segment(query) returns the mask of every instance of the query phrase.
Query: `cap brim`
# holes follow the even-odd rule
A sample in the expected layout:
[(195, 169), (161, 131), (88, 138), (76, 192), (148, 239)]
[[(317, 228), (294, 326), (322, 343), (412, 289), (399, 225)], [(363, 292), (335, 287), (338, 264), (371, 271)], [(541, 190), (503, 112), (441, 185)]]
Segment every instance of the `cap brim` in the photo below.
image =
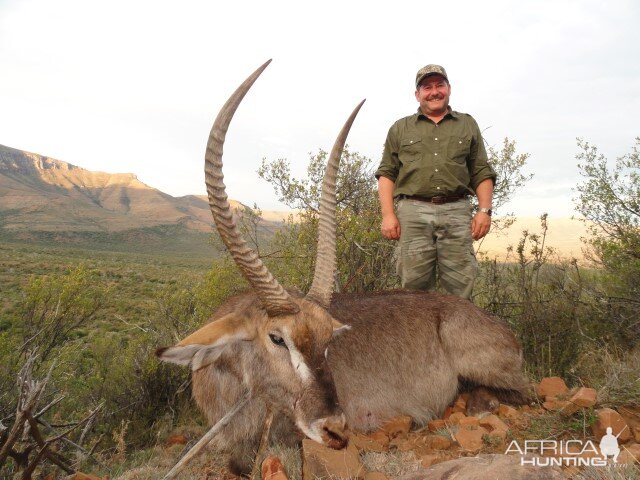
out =
[(436, 72), (429, 72), (420, 77), (416, 82), (416, 89), (420, 84), (426, 77), (434, 75), (438, 75), (444, 78), (448, 83), (448, 77), (440, 73)]

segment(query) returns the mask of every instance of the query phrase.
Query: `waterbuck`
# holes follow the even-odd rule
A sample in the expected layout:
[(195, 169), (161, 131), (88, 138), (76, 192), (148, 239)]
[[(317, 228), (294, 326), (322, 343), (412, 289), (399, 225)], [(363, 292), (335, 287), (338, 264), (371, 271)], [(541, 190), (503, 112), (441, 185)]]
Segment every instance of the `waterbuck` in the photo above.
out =
[(243, 397), (250, 398), (218, 437), (218, 445), (232, 451), (230, 467), (236, 475), (249, 472), (268, 410), (274, 414), (270, 440), (287, 444), (298, 443), (303, 435), (336, 449), (347, 445), (346, 427), (366, 431), (377, 428), (384, 420), (397, 415), (410, 415), (418, 424), (440, 415), (462, 388), (470, 388), (469, 410), (485, 410), (487, 399), (522, 403), (526, 398), (520, 345), (506, 325), (466, 300), (443, 294), (399, 290), (373, 293), (332, 295), (335, 266), (335, 180), (339, 160), (350, 128), (362, 103), (356, 108), (341, 131), (330, 155), (322, 189), (317, 260), (312, 285), (307, 296), (285, 290), (246, 244), (236, 226), (223, 183), (222, 166), (223, 143), (231, 118), (245, 94), (270, 62), (266, 63), (253, 73), (227, 101), (213, 124), (205, 156), (205, 173), (210, 206), (219, 234), (253, 290), (229, 299), (213, 315), (209, 323), (174, 346), (157, 350), (160, 360), (191, 366), (195, 401), (211, 423), (215, 423)]

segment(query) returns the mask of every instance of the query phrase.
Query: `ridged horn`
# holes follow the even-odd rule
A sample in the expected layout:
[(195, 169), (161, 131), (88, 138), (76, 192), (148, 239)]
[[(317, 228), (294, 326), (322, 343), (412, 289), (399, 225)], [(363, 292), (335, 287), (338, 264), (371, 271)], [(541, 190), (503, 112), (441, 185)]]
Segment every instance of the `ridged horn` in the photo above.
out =
[(271, 274), (260, 259), (243, 238), (236, 224), (233, 213), (229, 204), (223, 179), (222, 164), (223, 146), (227, 130), (234, 114), (240, 103), (255, 81), (269, 64), (272, 60), (268, 60), (245, 80), (231, 96), (221, 109), (213, 125), (209, 137), (205, 157), (205, 179), (210, 207), (218, 232), (240, 270), (257, 294), (269, 316), (297, 313), (300, 309), (291, 299), (289, 295)]
[(364, 103), (366, 98), (356, 107), (342, 128), (332, 148), (324, 176), (320, 201), (318, 229), (318, 242), (315, 269), (312, 284), (306, 298), (312, 299), (325, 308), (329, 307), (333, 293), (334, 277), (336, 266), (336, 181), (338, 168), (349, 131), (360, 109)]

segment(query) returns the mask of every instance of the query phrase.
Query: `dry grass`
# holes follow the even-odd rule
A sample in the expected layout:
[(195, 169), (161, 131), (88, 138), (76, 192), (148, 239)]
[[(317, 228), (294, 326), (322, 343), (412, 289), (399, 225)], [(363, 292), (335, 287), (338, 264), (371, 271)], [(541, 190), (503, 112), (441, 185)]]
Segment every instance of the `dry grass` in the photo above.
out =
[(606, 406), (629, 405), (640, 405), (640, 347), (631, 352), (623, 353), (602, 348), (587, 352), (580, 358), (575, 372), (585, 385), (595, 388), (598, 392), (598, 400), (600, 405)]
[(633, 465), (628, 465), (619, 464), (606, 467), (588, 467), (584, 469), (576, 476), (576, 480), (636, 480), (640, 479), (640, 469)]
[(394, 478), (399, 476), (416, 472), (421, 468), (421, 464), (412, 451), (400, 452), (395, 453), (391, 452), (385, 453), (368, 452), (361, 456), (361, 460), (368, 471), (381, 472), (390, 477)]

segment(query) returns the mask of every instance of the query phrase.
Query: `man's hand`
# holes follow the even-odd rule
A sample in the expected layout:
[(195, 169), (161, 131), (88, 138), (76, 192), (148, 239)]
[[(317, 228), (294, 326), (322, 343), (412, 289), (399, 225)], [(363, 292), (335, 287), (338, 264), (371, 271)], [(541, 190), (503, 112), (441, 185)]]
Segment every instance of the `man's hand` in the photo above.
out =
[(487, 213), (481, 212), (477, 212), (475, 216), (473, 217), (471, 225), (472, 236), (473, 240), (478, 240), (482, 238), (489, 232), (491, 224), (491, 217)]
[(381, 231), (383, 236), (388, 239), (394, 240), (398, 240), (400, 237), (400, 225), (396, 215), (392, 213), (383, 217), (381, 227)]

